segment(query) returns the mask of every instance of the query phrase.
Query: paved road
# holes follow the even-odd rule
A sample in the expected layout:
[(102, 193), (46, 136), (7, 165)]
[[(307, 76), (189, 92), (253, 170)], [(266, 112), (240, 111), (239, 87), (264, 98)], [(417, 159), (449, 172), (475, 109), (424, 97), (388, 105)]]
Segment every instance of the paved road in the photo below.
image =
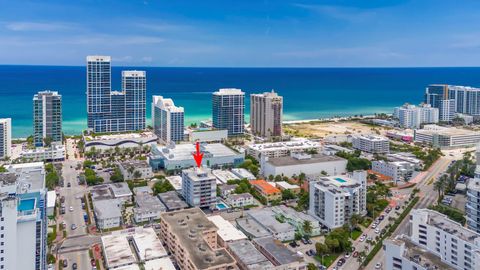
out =
[(68, 266), (62, 269), (72, 269), (72, 265), (73, 263), (77, 263), (77, 269), (80, 270), (91, 270), (92, 268), (90, 262), (90, 258), (88, 252), (88, 250), (84, 250), (82, 251), (62, 254), (60, 257), (62, 260), (65, 259), (68, 261)]
[[(432, 178), (436, 179), (444, 172), (445, 172), (452, 159), (448, 157), (442, 157), (434, 164), (431, 167), (427, 172), (422, 180), (416, 186), (416, 188), (420, 189), (420, 194), (419, 192), (420, 199), (414, 208), (419, 209), (425, 208), (437, 201), (438, 194), (433, 188), (433, 183), (429, 183)], [(409, 219), (405, 218), (394, 233), (393, 233), (392, 237), (403, 234), (409, 234)], [(374, 258), (365, 269), (370, 270), (374, 270), (377, 262), (384, 264), (384, 253), (382, 248)]]

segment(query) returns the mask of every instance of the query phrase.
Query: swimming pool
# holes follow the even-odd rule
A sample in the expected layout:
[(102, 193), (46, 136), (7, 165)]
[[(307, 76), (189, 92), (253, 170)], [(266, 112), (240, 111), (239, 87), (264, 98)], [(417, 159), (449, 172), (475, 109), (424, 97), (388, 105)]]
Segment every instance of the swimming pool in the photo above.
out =
[(24, 211), (33, 210), (35, 207), (35, 199), (31, 198), (33, 199), (28, 199), (20, 200), (20, 202), (17, 208), (18, 211)]
[(343, 183), (347, 182), (347, 181), (341, 178), (335, 178), (335, 180), (341, 183)]
[(225, 204), (226, 203), (220, 202), (216, 204), (216, 208), (219, 210), (222, 210), (230, 208)]

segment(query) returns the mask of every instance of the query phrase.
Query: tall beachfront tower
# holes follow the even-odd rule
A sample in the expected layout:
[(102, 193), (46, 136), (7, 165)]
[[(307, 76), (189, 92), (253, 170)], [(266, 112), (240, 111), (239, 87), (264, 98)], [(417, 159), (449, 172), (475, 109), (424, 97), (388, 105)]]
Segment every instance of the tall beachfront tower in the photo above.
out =
[(153, 96), (152, 105), (152, 118), (153, 128), (155, 133), (162, 142), (166, 143), (183, 141), (184, 137), (184, 108), (175, 106), (173, 100), (169, 98), (164, 98), (161, 96)]
[(96, 132), (106, 132), (110, 131), (110, 122), (111, 90), (111, 56), (87, 56), (87, 122), (88, 128)]
[(146, 71), (122, 71), (122, 91), (125, 95), (125, 114), (126, 130), (141, 130), (145, 129), (146, 107)]
[(11, 118), (2, 118), (4, 119), (0, 119), (0, 159), (4, 159), (11, 156)]
[(145, 129), (146, 113), (146, 71), (122, 71), (122, 91), (112, 91), (111, 86), (111, 56), (87, 56), (87, 100), (88, 128), (94, 132), (114, 132), (135, 131)]
[(228, 129), (228, 136), (243, 135), (244, 133), (244, 113), (245, 105), (244, 103), (245, 93), (240, 89), (229, 88), (231, 89), (220, 89), (213, 93), (212, 104), (212, 113), (213, 127), (217, 129)]
[(35, 146), (44, 146), (44, 138), (49, 138), (53, 142), (62, 142), (62, 96), (55, 91), (45, 90), (47, 91), (41, 91), (34, 95), (33, 100), (33, 115), (34, 137)]
[(253, 135), (269, 138), (282, 136), (283, 101), (283, 97), (279, 95), (272, 90), (271, 92), (267, 92), (260, 94), (250, 94), (250, 124)]

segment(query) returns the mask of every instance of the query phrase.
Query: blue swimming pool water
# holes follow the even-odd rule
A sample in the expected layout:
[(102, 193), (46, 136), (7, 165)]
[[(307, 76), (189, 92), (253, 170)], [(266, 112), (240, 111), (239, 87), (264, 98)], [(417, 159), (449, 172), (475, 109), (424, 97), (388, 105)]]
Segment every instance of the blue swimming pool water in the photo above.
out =
[(216, 208), (219, 210), (223, 210), (228, 208), (228, 206), (223, 203), (217, 203)]
[(33, 210), (35, 206), (35, 199), (23, 199), (25, 200), (21, 200), (18, 206), (18, 211), (24, 211)]
[(341, 178), (335, 178), (335, 180), (341, 183), (343, 183), (347, 182), (347, 181)]

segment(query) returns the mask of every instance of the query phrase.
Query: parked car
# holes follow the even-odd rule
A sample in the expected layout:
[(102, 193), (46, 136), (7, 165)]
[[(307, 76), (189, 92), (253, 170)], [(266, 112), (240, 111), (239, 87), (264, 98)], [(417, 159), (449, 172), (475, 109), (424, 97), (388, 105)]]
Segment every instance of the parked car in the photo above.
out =
[(376, 262), (375, 269), (381, 269), (382, 265), (379, 261), (377, 264)]
[(71, 225), (71, 230), (74, 230), (78, 227), (74, 224)]
[(72, 269), (75, 270), (77, 269), (77, 263), (73, 263), (72, 265)]
[(354, 258), (358, 257), (359, 253), (360, 252), (356, 251), (355, 252), (354, 251), (352, 255)]
[(299, 245), (294, 241), (290, 242), (289, 245), (293, 248), (297, 247)]
[(64, 268), (68, 266), (68, 262), (65, 258), (62, 262)]

